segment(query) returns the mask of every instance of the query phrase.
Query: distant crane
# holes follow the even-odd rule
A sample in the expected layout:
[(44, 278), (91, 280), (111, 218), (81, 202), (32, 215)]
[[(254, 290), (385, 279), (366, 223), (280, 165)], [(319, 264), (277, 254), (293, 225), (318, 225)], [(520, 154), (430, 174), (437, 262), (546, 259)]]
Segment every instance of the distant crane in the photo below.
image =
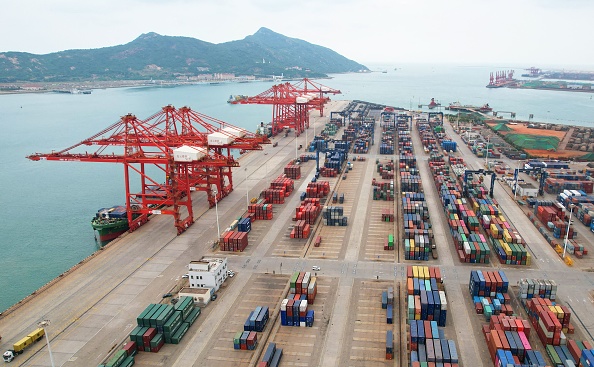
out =
[(514, 70), (510, 70), (508, 71), (498, 71), (494, 73), (492, 71), (490, 74), (490, 80), (487, 86), (489, 88), (497, 88), (502, 87), (515, 81), (513, 78)]
[(273, 113), (271, 127), (273, 137), (286, 129), (294, 129), (297, 137), (309, 127), (309, 110), (316, 109), (320, 111), (320, 115), (323, 116), (323, 107), (330, 99), (325, 94), (337, 94), (342, 92), (311, 81), (306, 78), (294, 84), (286, 83), (275, 85), (258, 95), (231, 102), (234, 104), (269, 104), (273, 106)]

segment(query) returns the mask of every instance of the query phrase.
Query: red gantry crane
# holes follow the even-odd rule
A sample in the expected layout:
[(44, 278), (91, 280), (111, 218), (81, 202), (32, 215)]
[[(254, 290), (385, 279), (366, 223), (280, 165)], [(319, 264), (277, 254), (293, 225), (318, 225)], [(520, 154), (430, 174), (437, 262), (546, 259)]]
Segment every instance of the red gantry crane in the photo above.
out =
[(307, 78), (300, 81), (293, 84), (293, 87), (298, 90), (305, 95), (311, 95), (312, 93), (317, 97), (309, 102), (309, 105), (320, 111), (320, 116), (324, 116), (323, 111), (324, 104), (330, 101), (330, 98), (324, 95), (331, 94), (341, 94), (341, 91), (336, 89), (331, 88), (316, 82), (314, 82)]
[[(167, 106), (143, 121), (131, 114), (121, 117), (119, 121), (91, 137), (60, 151), (49, 153), (36, 153), (27, 157), (33, 160), (123, 163), (124, 167), (127, 212), (130, 232), (135, 230), (148, 221), (150, 214), (162, 214), (173, 215), (178, 234), (182, 233), (194, 222), (191, 195), (192, 191), (206, 191), (210, 207), (233, 190), (232, 174), (231, 168), (240, 166), (231, 153), (231, 149), (238, 149), (242, 152), (249, 150), (262, 150), (261, 144), (271, 143), (266, 136), (257, 135), (243, 129), (194, 111), (187, 107), (177, 109), (172, 106)], [(140, 192), (133, 193), (130, 188), (133, 177), (140, 179)], [(98, 146), (95, 152), (82, 151), (84, 147)]]
[(323, 105), (329, 101), (329, 97), (324, 94), (337, 94), (342, 92), (311, 81), (307, 78), (294, 84), (286, 83), (275, 85), (263, 92), (255, 96), (246, 98), (231, 102), (234, 104), (270, 104), (273, 106), (272, 127), (272, 136), (276, 135), (286, 128), (295, 130), (296, 136), (298, 136), (309, 127), (309, 111), (314, 108), (320, 111), (321, 116), (323, 116)]

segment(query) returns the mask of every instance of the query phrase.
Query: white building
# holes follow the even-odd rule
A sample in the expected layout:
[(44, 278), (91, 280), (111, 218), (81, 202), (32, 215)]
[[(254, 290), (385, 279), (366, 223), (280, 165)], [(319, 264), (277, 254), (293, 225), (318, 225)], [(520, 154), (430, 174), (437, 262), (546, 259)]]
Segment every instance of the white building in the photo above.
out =
[(204, 257), (200, 260), (196, 261), (191, 261), (188, 267), (189, 271), (188, 270), (190, 288), (213, 288), (216, 293), (227, 277), (227, 258), (208, 258)]
[(520, 196), (533, 197), (537, 197), (538, 195), (538, 188), (536, 187), (530, 183), (519, 183), (518, 186), (518, 195)]

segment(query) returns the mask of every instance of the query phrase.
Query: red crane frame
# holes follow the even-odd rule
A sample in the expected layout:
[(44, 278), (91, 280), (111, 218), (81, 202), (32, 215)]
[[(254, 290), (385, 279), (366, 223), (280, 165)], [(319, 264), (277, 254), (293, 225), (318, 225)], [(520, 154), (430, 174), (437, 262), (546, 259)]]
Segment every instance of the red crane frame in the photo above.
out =
[(272, 126), (272, 136), (276, 135), (286, 128), (294, 130), (297, 137), (309, 127), (309, 110), (316, 109), (320, 111), (320, 116), (323, 116), (323, 107), (330, 99), (324, 94), (337, 94), (342, 93), (338, 90), (330, 88), (305, 78), (294, 84), (286, 83), (275, 85), (263, 92), (255, 96), (246, 98), (231, 102), (234, 104), (270, 104), (273, 106), (271, 126)]
[[(130, 231), (134, 231), (149, 220), (149, 214), (162, 214), (173, 215), (178, 234), (182, 233), (194, 222), (191, 192), (196, 191), (206, 191), (210, 207), (233, 191), (232, 168), (240, 166), (231, 153), (231, 149), (238, 149), (242, 152), (249, 150), (262, 150), (261, 144), (271, 143), (266, 136), (257, 135), (235, 126), (194, 111), (187, 107), (176, 109), (172, 106), (167, 106), (145, 120), (141, 120), (131, 114), (121, 117), (119, 121), (91, 137), (60, 151), (49, 153), (37, 153), (26, 157), (35, 160), (124, 163), (124, 170), (127, 212)], [(184, 146), (200, 147), (204, 153), (199, 160), (188, 162), (174, 161), (174, 149)], [(209, 145), (208, 135), (214, 133), (219, 133), (230, 138), (226, 144)], [(136, 193), (131, 192), (132, 175), (137, 175), (140, 180), (140, 191)], [(74, 152), (84, 146), (99, 146), (95, 152)], [(154, 178), (154, 174), (147, 171), (154, 171), (163, 175), (161, 179)], [(114, 147), (114, 152), (106, 152), (107, 147)], [(213, 192), (216, 186), (216, 198)], [(148, 166), (156, 168), (151, 170)]]

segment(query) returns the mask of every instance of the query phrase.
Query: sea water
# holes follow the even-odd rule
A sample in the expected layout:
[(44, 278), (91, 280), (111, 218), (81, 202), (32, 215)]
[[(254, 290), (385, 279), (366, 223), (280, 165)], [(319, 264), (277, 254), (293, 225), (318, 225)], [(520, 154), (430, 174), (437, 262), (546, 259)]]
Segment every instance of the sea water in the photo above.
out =
[[(29, 154), (62, 150), (96, 134), (119, 120), (121, 116), (132, 113), (141, 119), (147, 118), (169, 104), (179, 107), (187, 106), (206, 115), (253, 131), (260, 122), (270, 122), (273, 107), (265, 105), (231, 105), (226, 102), (231, 94), (257, 95), (271, 87), (271, 82), (251, 82), (195, 85), (189, 86), (98, 89), (87, 95), (56, 94), (52, 93), (0, 95), (0, 290), (0, 311), (11, 306), (95, 251), (97, 246), (90, 222), (98, 208), (125, 204), (123, 164), (65, 162), (35, 162), (24, 158)], [(446, 106), (452, 102), (476, 105), (488, 103), (497, 111), (516, 111), (518, 119), (527, 119), (531, 113), (537, 121), (594, 126), (592, 94), (550, 91), (502, 89), (486, 89), (489, 73), (498, 68), (483, 66), (422, 65), (377, 65), (374, 69), (388, 72), (332, 75), (332, 79), (316, 80), (324, 85), (341, 90), (342, 94), (329, 97), (334, 100), (362, 100), (399, 107), (417, 109), (418, 104), (427, 105), (432, 97)]]

